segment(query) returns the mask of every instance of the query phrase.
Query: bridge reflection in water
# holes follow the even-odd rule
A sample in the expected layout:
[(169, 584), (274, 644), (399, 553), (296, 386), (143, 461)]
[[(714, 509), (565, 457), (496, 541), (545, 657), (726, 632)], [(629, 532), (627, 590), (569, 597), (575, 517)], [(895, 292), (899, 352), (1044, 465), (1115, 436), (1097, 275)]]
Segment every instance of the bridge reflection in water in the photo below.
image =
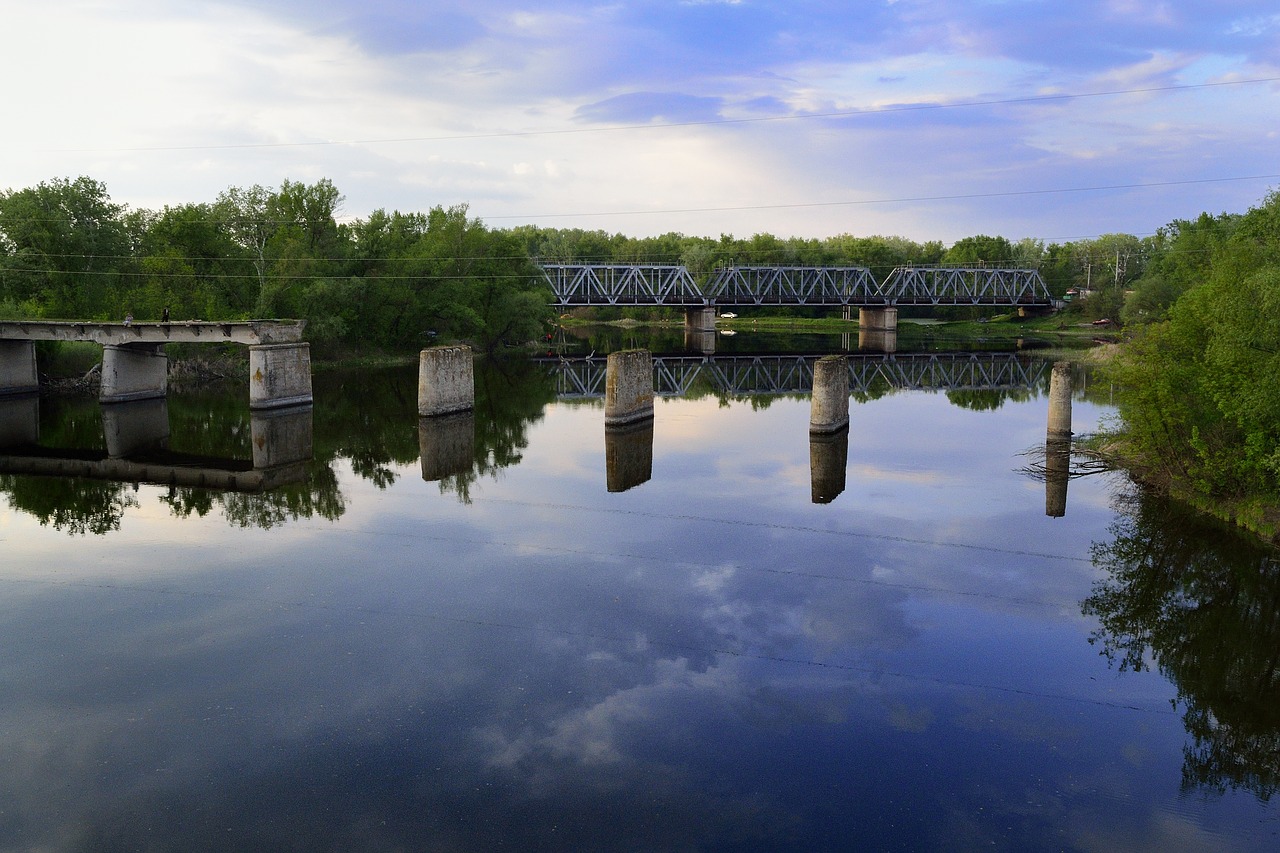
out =
[[(1014, 353), (987, 353), (850, 354), (841, 356), (848, 364), (850, 394), (859, 395), (897, 389), (951, 391), (1040, 389), (1050, 368), (1047, 362)], [(815, 368), (822, 355), (696, 356), (652, 356), (653, 396), (679, 397), (698, 390), (735, 396), (809, 394), (814, 392)], [(651, 479), (653, 448), (653, 419), (626, 430), (606, 429), (606, 479), (609, 492), (625, 491)], [(831, 503), (846, 487), (849, 432), (847, 427), (831, 434), (810, 432), (811, 500), (815, 503)], [(565, 399), (605, 398), (608, 381), (607, 359), (601, 357), (580, 358), (543, 358), (538, 360), (552, 375), (558, 397)], [(1065, 505), (1065, 487), (1056, 476), (1049, 483), (1048, 503)], [(440, 461), (428, 462), (424, 440), (424, 475)]]
[(101, 405), (104, 449), (91, 450), (47, 447), (40, 443), (39, 396), (0, 398), (0, 474), (66, 477), (213, 489), (222, 491), (258, 492), (305, 480), (312, 455), (312, 406), (251, 411), (251, 459), (215, 457), (171, 451), (168, 446), (170, 433), (167, 399), (155, 398)]

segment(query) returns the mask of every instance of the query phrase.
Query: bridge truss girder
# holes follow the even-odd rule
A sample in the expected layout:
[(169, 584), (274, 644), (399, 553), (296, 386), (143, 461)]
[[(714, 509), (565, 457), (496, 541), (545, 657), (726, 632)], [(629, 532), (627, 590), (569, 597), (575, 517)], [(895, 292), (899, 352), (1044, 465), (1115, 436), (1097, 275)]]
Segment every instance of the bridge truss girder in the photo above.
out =
[(650, 305), (703, 306), (707, 301), (684, 265), (582, 264), (546, 264), (541, 267), (554, 295), (554, 304), (558, 306)]
[(884, 304), (886, 300), (869, 269), (862, 267), (789, 267), (733, 266), (716, 270), (703, 291), (709, 300), (719, 306), (794, 305), (839, 306), (853, 304)]
[(893, 303), (899, 305), (1051, 305), (1052, 298), (1039, 272), (1033, 269), (1009, 269), (978, 267), (900, 267), (893, 270), (883, 286)]

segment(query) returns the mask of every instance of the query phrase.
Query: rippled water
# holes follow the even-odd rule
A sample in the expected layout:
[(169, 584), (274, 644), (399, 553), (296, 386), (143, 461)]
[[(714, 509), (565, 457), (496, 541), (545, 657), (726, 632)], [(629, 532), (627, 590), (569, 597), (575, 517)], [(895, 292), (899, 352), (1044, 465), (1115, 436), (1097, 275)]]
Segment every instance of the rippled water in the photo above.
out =
[[(0, 475), (0, 850), (872, 849), (1271, 850), (1280, 818), (1270, 799), (1280, 778), (1280, 704), (1273, 661), (1280, 641), (1280, 575), (1269, 552), (1134, 492), (1118, 474), (1071, 479), (1064, 517), (1050, 517), (1043, 473), (1047, 386), (1004, 392), (887, 391), (854, 399), (846, 447), (812, 447), (804, 396), (733, 398), (710, 392), (657, 402), (652, 431), (606, 437), (601, 401), (556, 398), (556, 386), (528, 367), (481, 370), (474, 420), (419, 428), (413, 370), (317, 375), (315, 408), (287, 429), (286, 444), (304, 430), (312, 444), (304, 482), (261, 493), (18, 475)], [(249, 460), (261, 430), (240, 393), (172, 396), (166, 452)], [(42, 445), (102, 447), (102, 415), (93, 401), (40, 400)], [(1105, 389), (1077, 388), (1073, 427), (1087, 433), (1107, 411)]]

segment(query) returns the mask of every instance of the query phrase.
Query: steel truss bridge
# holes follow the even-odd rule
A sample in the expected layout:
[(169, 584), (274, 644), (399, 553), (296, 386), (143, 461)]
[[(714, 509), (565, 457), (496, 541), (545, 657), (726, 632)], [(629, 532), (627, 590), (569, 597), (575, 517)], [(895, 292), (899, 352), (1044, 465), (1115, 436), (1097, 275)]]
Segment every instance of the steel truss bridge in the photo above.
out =
[(602, 264), (544, 264), (540, 267), (553, 293), (555, 306), (671, 306), (684, 308), (762, 306), (853, 306), (857, 307), (1007, 305), (1049, 307), (1053, 300), (1038, 270), (989, 267), (898, 267), (881, 283), (864, 267), (772, 266), (732, 266), (715, 270), (701, 287), (684, 265)]
[[(887, 388), (940, 391), (1033, 389), (1041, 387), (1048, 369), (1046, 361), (1008, 353), (924, 353), (920, 354), (847, 354), (851, 394), (866, 393)], [(814, 366), (820, 355), (756, 355), (748, 356), (652, 356), (655, 396), (681, 396), (698, 387), (733, 396), (798, 394), (812, 392)], [(603, 357), (578, 358), (536, 358), (554, 375), (559, 398), (602, 398), (605, 394), (607, 359)]]

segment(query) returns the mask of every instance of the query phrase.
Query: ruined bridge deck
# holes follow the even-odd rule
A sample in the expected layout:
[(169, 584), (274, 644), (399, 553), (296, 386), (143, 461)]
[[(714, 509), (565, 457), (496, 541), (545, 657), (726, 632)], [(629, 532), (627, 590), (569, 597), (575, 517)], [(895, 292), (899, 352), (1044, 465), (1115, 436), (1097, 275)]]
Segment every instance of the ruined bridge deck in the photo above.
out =
[(135, 344), (198, 343), (234, 343), (252, 346), (295, 343), (302, 341), (304, 321), (286, 320), (257, 320), (233, 322), (198, 321), (117, 323), (84, 321), (13, 320), (0, 322), (0, 340), (45, 341), (88, 341), (103, 345), (120, 346)]

